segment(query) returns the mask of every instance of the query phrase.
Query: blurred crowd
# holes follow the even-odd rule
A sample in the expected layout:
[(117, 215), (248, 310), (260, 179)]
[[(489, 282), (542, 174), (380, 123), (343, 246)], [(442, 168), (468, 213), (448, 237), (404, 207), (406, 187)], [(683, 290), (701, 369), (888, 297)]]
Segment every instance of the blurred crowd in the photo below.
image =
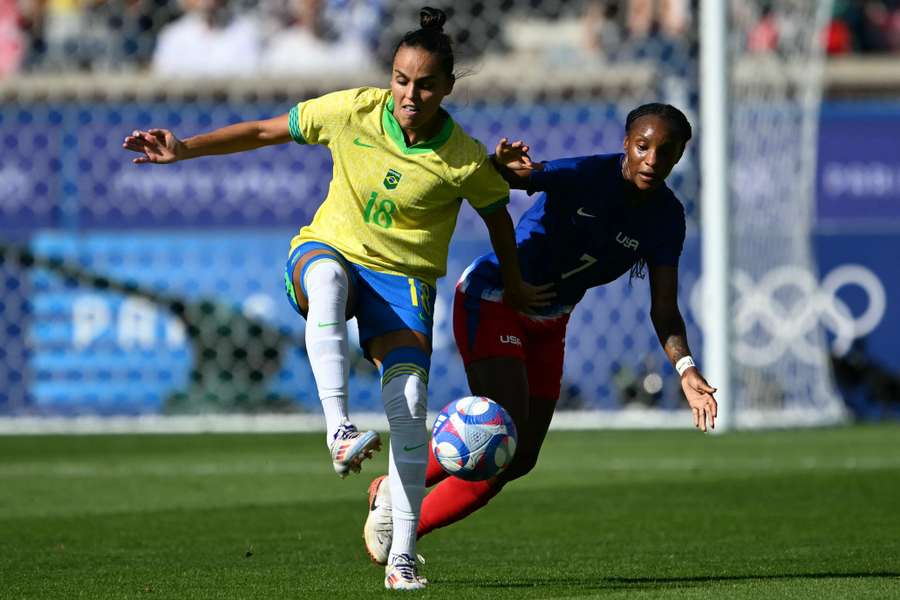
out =
[(386, 1), (378, 0), (265, 0), (258, 2), (235, 0), (0, 0), (0, 75), (21, 72), (123, 72), (148, 70), (166, 76), (243, 76), (259, 74), (339, 72), (346, 69), (365, 69), (375, 60)]
[[(95, 0), (0, 0), (0, 77), (20, 72), (106, 72), (149, 71), (166, 76), (321, 75), (386, 67), (399, 34), (413, 27), (418, 3), (407, 0)], [(695, 47), (698, 0), (456, 0), (447, 7), (452, 19), (447, 26), (468, 59), (486, 53), (514, 53), (523, 46), (549, 54), (559, 65), (579, 64), (578, 60), (639, 60), (689, 52)], [(835, 0), (832, 20), (821, 35), (829, 54), (900, 52), (900, 0)], [(802, 26), (791, 7), (808, 0), (732, 1), (732, 37), (748, 52), (773, 53), (789, 51)]]
[[(900, 0), (834, 0), (830, 22), (821, 33), (821, 42), (829, 55), (885, 53), (900, 53)], [(774, 0), (760, 3), (758, 12), (748, 10), (748, 3), (735, 0), (733, 4), (736, 25), (744, 34), (744, 40), (749, 51), (760, 53), (784, 51), (791, 48), (797, 35), (802, 30), (797, 11), (790, 10), (790, 5), (803, 0)]]

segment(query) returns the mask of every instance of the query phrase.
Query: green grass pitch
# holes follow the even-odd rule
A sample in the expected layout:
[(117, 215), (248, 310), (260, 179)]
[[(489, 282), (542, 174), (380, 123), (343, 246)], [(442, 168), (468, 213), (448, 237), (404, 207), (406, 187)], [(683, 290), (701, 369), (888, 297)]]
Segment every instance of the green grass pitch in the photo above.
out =
[[(511, 485), (485, 509), (461, 523), (426, 537), (419, 546), (431, 586), (417, 596), (455, 599), (534, 598), (900, 598), (900, 426), (884, 426), (703, 436), (695, 432), (551, 432), (536, 471)], [(0, 598), (223, 598), (356, 598), (397, 595), (383, 590), (383, 569), (368, 562), (361, 539), (369, 479), (387, 468), (384, 452), (359, 475), (342, 481), (333, 474), (321, 435), (247, 435), (0, 437)]]

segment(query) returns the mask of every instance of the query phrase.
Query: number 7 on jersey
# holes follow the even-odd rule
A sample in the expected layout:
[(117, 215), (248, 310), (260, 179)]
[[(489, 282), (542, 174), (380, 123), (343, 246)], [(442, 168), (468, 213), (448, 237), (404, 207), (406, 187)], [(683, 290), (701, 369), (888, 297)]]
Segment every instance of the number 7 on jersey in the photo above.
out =
[(597, 262), (596, 258), (590, 255), (585, 253), (580, 258), (582, 264), (576, 268), (570, 271), (561, 274), (561, 279), (565, 279), (575, 274), (588, 268)]

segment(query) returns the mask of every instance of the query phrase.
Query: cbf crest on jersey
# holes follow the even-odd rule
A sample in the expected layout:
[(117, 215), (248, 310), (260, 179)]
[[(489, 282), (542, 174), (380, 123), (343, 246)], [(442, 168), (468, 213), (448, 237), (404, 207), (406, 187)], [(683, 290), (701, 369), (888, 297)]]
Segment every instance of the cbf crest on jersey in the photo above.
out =
[(396, 189), (400, 182), (402, 175), (397, 170), (389, 169), (384, 179), (383, 183), (386, 189), (391, 190)]

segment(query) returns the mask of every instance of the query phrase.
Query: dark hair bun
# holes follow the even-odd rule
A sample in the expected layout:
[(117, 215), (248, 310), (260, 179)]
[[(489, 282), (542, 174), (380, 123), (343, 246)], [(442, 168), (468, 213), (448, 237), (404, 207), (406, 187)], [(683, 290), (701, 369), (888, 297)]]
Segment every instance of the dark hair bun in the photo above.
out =
[(423, 7), (420, 11), (420, 22), (422, 30), (435, 30), (439, 32), (443, 32), (443, 27), (447, 19), (446, 15), (442, 10), (429, 7)]

